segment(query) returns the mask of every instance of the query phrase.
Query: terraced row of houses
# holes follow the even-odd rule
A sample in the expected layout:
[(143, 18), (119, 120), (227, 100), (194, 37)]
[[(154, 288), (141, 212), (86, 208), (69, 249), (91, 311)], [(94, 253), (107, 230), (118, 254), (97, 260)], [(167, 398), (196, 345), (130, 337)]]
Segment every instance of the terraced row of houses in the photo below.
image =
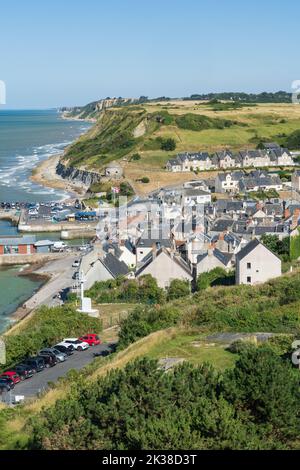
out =
[(211, 156), (207, 152), (189, 153), (180, 153), (174, 158), (169, 160), (166, 165), (167, 170), (173, 172), (204, 171), (216, 169), (244, 168), (255, 167), (270, 167), (293, 166), (294, 162), (293, 158), (289, 150), (281, 147), (275, 143), (264, 143), (262, 149), (254, 150), (243, 150), (235, 154), (229, 150), (225, 150), (218, 152)]

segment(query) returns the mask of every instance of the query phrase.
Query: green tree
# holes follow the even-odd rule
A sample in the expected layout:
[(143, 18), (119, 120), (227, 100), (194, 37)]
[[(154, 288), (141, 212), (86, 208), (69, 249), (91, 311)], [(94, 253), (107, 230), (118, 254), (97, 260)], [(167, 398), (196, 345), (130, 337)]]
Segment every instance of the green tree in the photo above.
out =
[(238, 408), (249, 412), (253, 420), (258, 424), (266, 424), (269, 428), (269, 432), (276, 437), (279, 435), (294, 438), (298, 437), (300, 432), (299, 381), (292, 368), (291, 362), (287, 363), (280, 358), (268, 347), (254, 347), (243, 352), (238, 360), (234, 369), (226, 373), (224, 379), (223, 388), (225, 397)]

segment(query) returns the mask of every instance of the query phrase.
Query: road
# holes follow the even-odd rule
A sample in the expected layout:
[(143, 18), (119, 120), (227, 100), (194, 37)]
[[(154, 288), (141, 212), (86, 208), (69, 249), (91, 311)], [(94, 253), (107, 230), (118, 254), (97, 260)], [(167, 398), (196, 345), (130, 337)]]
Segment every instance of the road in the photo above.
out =
[(25, 397), (25, 399), (31, 398), (48, 389), (48, 383), (50, 382), (55, 383), (61, 377), (66, 376), (69, 371), (73, 369), (77, 370), (81, 369), (93, 361), (95, 352), (100, 352), (110, 350), (110, 345), (106, 343), (98, 346), (92, 347), (85, 351), (80, 352), (76, 352), (71, 356), (63, 363), (59, 363), (55, 366), (51, 368), (45, 369), (43, 371), (36, 374), (30, 379), (23, 381), (16, 385), (12, 392), (13, 396), (19, 395)]
[(62, 253), (62, 259), (51, 261), (41, 268), (35, 271), (38, 274), (44, 274), (52, 276), (52, 277), (38, 292), (25, 303), (26, 308), (31, 310), (43, 305), (52, 306), (59, 305), (60, 302), (52, 297), (62, 290), (71, 287), (75, 282), (72, 278), (72, 276), (77, 269), (72, 267), (73, 261), (81, 258), (81, 254), (77, 253), (67, 254)]

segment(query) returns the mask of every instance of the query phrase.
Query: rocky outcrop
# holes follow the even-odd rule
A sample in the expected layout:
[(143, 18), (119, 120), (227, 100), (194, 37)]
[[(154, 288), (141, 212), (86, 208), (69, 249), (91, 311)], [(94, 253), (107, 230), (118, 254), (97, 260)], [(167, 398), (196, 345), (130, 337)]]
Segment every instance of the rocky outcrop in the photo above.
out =
[(101, 173), (91, 172), (86, 170), (82, 170), (71, 166), (67, 166), (59, 162), (56, 168), (56, 173), (63, 178), (72, 181), (81, 183), (88, 187), (89, 187), (94, 183), (98, 183), (101, 179)]

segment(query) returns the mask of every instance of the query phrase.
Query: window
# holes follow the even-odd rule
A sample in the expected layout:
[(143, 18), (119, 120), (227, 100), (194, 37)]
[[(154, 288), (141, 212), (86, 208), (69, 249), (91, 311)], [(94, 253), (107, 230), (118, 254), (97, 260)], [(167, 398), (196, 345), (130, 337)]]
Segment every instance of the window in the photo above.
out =
[(251, 263), (247, 263), (247, 269), (251, 269)]
[(247, 283), (251, 283), (251, 278), (249, 275), (247, 278)]

